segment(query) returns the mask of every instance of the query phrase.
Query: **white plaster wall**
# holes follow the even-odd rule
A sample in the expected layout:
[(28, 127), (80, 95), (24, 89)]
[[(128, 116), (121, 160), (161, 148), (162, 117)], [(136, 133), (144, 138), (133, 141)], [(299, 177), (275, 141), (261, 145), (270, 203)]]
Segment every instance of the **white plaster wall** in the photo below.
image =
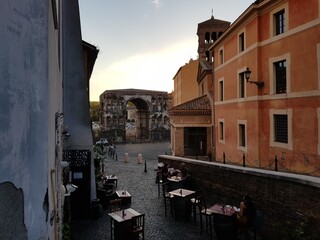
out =
[[(37, 0), (11, 1), (1, 1), (0, 16), (0, 109), (0, 182), (11, 182), (18, 188), (22, 189), (24, 197), (24, 221), (27, 231), (28, 239), (53, 239), (53, 228), (46, 218), (46, 213), (43, 208), (46, 191), (51, 192), (49, 170), (54, 168), (55, 156), (54, 152), (55, 142), (55, 112), (62, 109), (62, 91), (61, 76), (57, 75), (58, 65), (56, 49), (57, 45), (57, 33), (53, 28), (51, 16), (50, 1)], [(51, 208), (52, 196), (49, 195)], [(48, 36), (50, 41), (48, 46)]]

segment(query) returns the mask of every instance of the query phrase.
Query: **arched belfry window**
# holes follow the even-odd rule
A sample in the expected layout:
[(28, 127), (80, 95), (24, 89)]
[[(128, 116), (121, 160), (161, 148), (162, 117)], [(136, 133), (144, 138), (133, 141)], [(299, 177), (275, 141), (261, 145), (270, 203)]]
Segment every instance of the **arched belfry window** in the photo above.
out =
[(214, 43), (217, 39), (217, 33), (216, 32), (212, 32), (211, 37), (211, 38), (213, 41)]
[(210, 39), (210, 34), (211, 33), (207, 32), (205, 34), (205, 43), (209, 43)]
[(209, 59), (210, 55), (209, 51), (207, 51), (205, 52), (206, 60), (207, 61), (209, 61), (210, 57)]
[(218, 34), (218, 38), (224, 33), (220, 31)]

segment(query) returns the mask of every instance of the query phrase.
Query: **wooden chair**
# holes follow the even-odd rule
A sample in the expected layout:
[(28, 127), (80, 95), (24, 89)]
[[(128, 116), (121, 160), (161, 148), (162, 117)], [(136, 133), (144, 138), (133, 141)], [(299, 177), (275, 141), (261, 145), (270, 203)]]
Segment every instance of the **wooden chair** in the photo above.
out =
[(145, 214), (140, 214), (142, 215), (134, 216), (131, 218), (131, 222), (128, 232), (129, 230), (129, 233), (130, 239), (135, 240), (141, 239), (144, 240), (144, 236), (145, 220)]
[(115, 200), (110, 200), (110, 205), (109, 203), (110, 207), (110, 212), (118, 211), (122, 209), (122, 200), (120, 199), (113, 199)]
[(166, 183), (162, 183), (162, 190), (164, 191), (162, 191), (164, 203), (165, 209), (165, 216), (167, 212), (167, 202), (169, 202), (170, 206), (170, 212), (172, 216), (174, 215), (173, 210), (173, 201), (172, 203), (174, 196), (169, 193), (170, 192), (169, 183), (170, 182), (164, 182)]
[[(196, 217), (197, 217), (197, 213), (198, 205), (203, 203), (200, 202), (203, 197), (203, 190), (197, 190), (193, 198), (190, 199), (192, 208), (192, 212), (194, 219), (195, 224), (197, 224)], [(199, 213), (200, 215), (200, 212)]]

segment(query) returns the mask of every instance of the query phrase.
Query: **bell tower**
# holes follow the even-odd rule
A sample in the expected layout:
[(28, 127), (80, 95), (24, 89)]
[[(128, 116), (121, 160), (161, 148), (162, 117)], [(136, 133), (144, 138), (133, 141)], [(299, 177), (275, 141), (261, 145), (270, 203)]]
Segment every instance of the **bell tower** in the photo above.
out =
[(198, 50), (199, 60), (202, 61), (213, 62), (213, 51), (208, 50), (212, 45), (224, 32), (230, 25), (230, 22), (217, 19), (215, 19), (213, 15), (213, 11), (212, 9), (212, 14), (210, 19), (200, 23), (199, 22), (197, 31), (198, 39)]

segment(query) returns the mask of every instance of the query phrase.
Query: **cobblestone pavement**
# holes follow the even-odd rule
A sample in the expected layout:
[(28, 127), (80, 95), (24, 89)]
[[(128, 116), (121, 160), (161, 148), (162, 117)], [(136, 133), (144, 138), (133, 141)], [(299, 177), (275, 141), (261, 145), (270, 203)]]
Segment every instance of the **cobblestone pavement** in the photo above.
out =
[[(169, 142), (162, 143), (155, 143), (133, 144), (117, 145), (117, 158), (113, 159), (109, 157), (105, 160), (105, 168), (107, 174), (115, 174), (118, 178), (118, 190), (127, 190), (132, 196), (132, 200), (131, 207), (137, 211), (146, 215), (145, 232), (145, 239), (162, 240), (185, 240), (210, 239), (209, 233), (204, 232), (201, 236), (200, 232), (199, 219), (196, 226), (192, 218), (188, 221), (180, 221), (176, 220), (168, 213), (165, 217), (163, 199), (158, 196), (158, 189), (155, 180), (156, 173), (155, 170), (158, 161), (157, 156), (169, 153)], [(101, 217), (96, 220), (91, 219), (81, 220), (73, 220), (71, 229), (72, 233), (72, 239), (79, 240), (91, 240), (110, 239), (110, 219), (105, 209)], [(146, 168), (147, 172), (145, 172), (145, 164), (138, 163), (138, 154), (142, 154), (144, 160), (146, 160)], [(128, 153), (129, 159), (128, 163), (123, 162), (125, 153)]]

